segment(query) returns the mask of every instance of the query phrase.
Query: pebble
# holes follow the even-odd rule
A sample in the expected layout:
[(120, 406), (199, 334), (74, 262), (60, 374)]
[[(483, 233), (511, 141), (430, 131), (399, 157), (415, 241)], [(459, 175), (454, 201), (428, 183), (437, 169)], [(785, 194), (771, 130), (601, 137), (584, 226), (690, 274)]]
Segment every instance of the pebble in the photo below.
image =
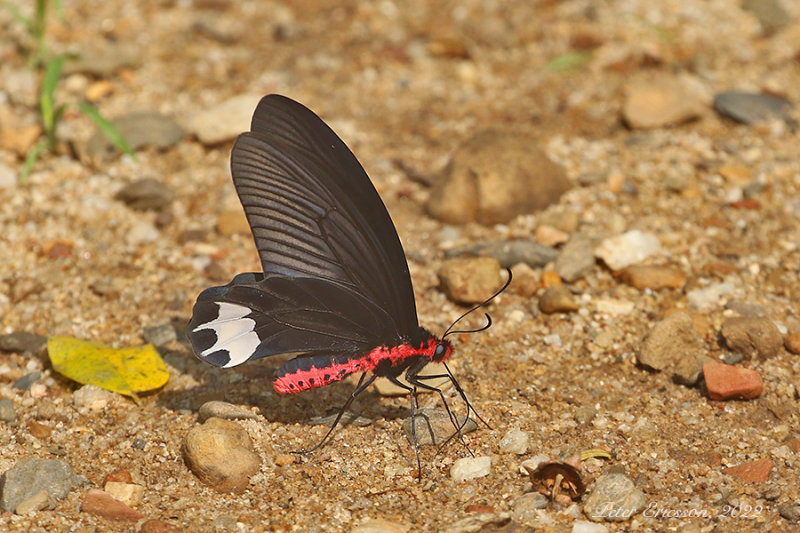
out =
[(500, 265), (496, 259), (489, 257), (474, 257), (449, 259), (444, 262), (438, 273), (441, 289), (450, 300), (461, 304), (469, 305), (482, 302), (489, 297), (501, 287), (503, 283)]
[(1, 420), (7, 423), (12, 423), (16, 421), (17, 417), (15, 410), (14, 405), (12, 400), (8, 398), (0, 398), (0, 420)]
[(237, 210), (224, 211), (219, 214), (217, 218), (216, 227), (219, 234), (224, 236), (243, 235), (247, 235), (251, 233), (249, 223), (242, 208)]
[(506, 433), (500, 441), (498, 445), (499, 450), (506, 453), (511, 453), (519, 455), (527, 453), (530, 445), (530, 438), (528, 433), (523, 431), (518, 428), (513, 428)]
[(530, 492), (522, 495), (515, 499), (512, 506), (512, 520), (517, 523), (521, 524), (528, 527), (536, 528), (541, 526), (540, 511), (547, 508), (549, 502), (547, 497), (537, 492)]
[[(185, 135), (180, 125), (171, 118), (154, 111), (141, 111), (127, 114), (115, 118), (111, 122), (127, 143), (131, 150), (136, 151), (147, 146), (153, 146), (160, 149), (166, 149), (180, 142)], [(118, 150), (103, 132), (98, 128), (90, 138), (87, 144), (87, 152), (90, 158), (105, 161), (109, 160), (117, 154)]]
[(65, 76), (77, 73), (89, 74), (100, 78), (107, 77), (126, 67), (137, 67), (141, 62), (140, 46), (132, 42), (103, 40), (100, 44), (96, 42), (89, 46), (82, 47), (81, 53), (65, 62), (63, 72)]
[(531, 241), (519, 240), (509, 240), (507, 241), (494, 241), (472, 245), (455, 249), (445, 250), (445, 257), (449, 258), (464, 255), (472, 255), (484, 257), (492, 257), (496, 259), (502, 268), (509, 268), (522, 263), (534, 268), (542, 267), (551, 262), (556, 260), (558, 253), (555, 249)]
[(394, 522), (379, 518), (368, 518), (364, 520), (357, 526), (351, 530), (351, 533), (406, 533), (411, 530), (411, 527), (405, 524)]
[(711, 310), (720, 306), (724, 298), (736, 292), (736, 287), (729, 283), (722, 282), (710, 285), (701, 289), (696, 289), (692, 290), (687, 293), (687, 300), (689, 308), (702, 311)]
[(716, 112), (722, 116), (733, 120), (737, 122), (750, 125), (765, 122), (771, 119), (791, 120), (792, 103), (784, 98), (767, 94), (731, 91), (717, 94), (714, 99), (713, 106)]
[(609, 268), (615, 271), (631, 265), (637, 264), (662, 251), (658, 237), (653, 234), (643, 232), (639, 230), (632, 230), (623, 234), (603, 240), (595, 251), (595, 255), (604, 261)]
[(34, 513), (49, 507), (54, 507), (55, 503), (51, 498), (47, 490), (42, 489), (31, 497), (19, 503), (16, 507), (14, 511), (17, 515), (25, 515)]
[(479, 456), (477, 457), (468, 457), (457, 459), (450, 469), (450, 476), (454, 481), (459, 482), (487, 476), (491, 470), (492, 457), (488, 456)]
[(656, 324), (643, 339), (637, 352), (637, 359), (640, 364), (658, 371), (668, 370), (674, 373), (680, 369), (681, 375), (686, 375), (689, 371), (687, 367), (697, 366), (700, 359), (706, 355), (706, 348), (703, 338), (696, 332), (691, 316), (686, 313), (678, 311), (670, 314)]
[(161, 521), (156, 519), (151, 519), (144, 522), (141, 526), (139, 533), (180, 533), (181, 529), (178, 527)]
[(52, 459), (26, 458), (20, 460), (11, 468), (3, 474), (2, 493), (0, 497), (0, 505), (4, 511), (15, 511), (18, 505), (36, 495), (44, 489), (55, 500), (64, 498), (72, 488), (83, 483), (85, 479), (76, 475), (68, 463)]
[(20, 331), (0, 336), (0, 351), (6, 352), (23, 353), (34, 353), (39, 351), (47, 342), (47, 338), (43, 336), (28, 332)]
[(631, 518), (645, 507), (646, 497), (644, 493), (637, 489), (633, 481), (623, 473), (607, 473), (597, 478), (593, 490), (584, 501), (584, 512), (589, 519), (595, 521), (625, 521)]
[(556, 202), (571, 186), (563, 167), (555, 163), (538, 147), (535, 139), (510, 131), (487, 130), (478, 133), (461, 144), (455, 151), (439, 179), (432, 188), (426, 208), (431, 216), (446, 223), (461, 224), (474, 221), (487, 225), (508, 222), (518, 215), (541, 210)]
[(198, 138), (203, 145), (215, 145), (235, 138), (241, 133), (250, 130), (251, 117), (264, 94), (258, 93), (248, 93), (238, 95), (202, 111), (195, 113), (188, 121), (186, 125), (188, 131)]
[(763, 382), (759, 373), (751, 369), (736, 367), (712, 360), (706, 362), (703, 366), (703, 373), (709, 397), (714, 400), (743, 399), (751, 399), (760, 396), (763, 391)]
[(657, 128), (679, 124), (698, 118), (704, 111), (706, 106), (698, 92), (691, 89), (687, 83), (676, 77), (665, 75), (659, 75), (654, 79), (633, 81), (626, 86), (622, 114), (627, 125), (634, 129), (644, 129)]
[(595, 301), (595, 307), (598, 313), (615, 316), (618, 315), (626, 315), (632, 313), (635, 307), (635, 305), (633, 301), (611, 298), (600, 298)]
[(770, 472), (774, 465), (773, 461), (768, 458), (758, 460), (745, 463), (732, 467), (725, 468), (723, 472), (728, 475), (747, 482), (758, 483), (763, 483), (768, 481)]
[(201, 405), (198, 411), (198, 418), (200, 422), (204, 422), (209, 419), (214, 417), (227, 420), (244, 419), (258, 419), (259, 416), (246, 408), (222, 401), (208, 401)]
[(575, 411), (574, 417), (577, 422), (582, 425), (590, 423), (597, 414), (597, 410), (595, 407), (588, 405), (577, 407)]
[(792, 18), (787, 12), (779, 0), (743, 0), (741, 4), (742, 9), (751, 13), (757, 18), (765, 35), (771, 35), (786, 26), (792, 22)]
[[(339, 422), (343, 426), (352, 425), (356, 427), (365, 427), (370, 425), (374, 422), (370, 419), (349, 411), (344, 411)], [(321, 425), (332, 426), (338, 416), (338, 412), (325, 416), (316, 416), (309, 419), (308, 424), (312, 426), (317, 425)], [(403, 392), (408, 395), (408, 390)]]
[(143, 178), (130, 183), (124, 187), (115, 194), (115, 199), (121, 201), (134, 210), (159, 210), (169, 205), (174, 198), (175, 194), (171, 188), (157, 179), (151, 178)]
[(610, 530), (604, 525), (583, 520), (575, 520), (572, 525), (571, 533), (606, 533)]
[(569, 237), (569, 234), (551, 226), (547, 225), (541, 225), (536, 228), (535, 238), (537, 242), (545, 246), (554, 247), (562, 244), (568, 241)]
[[(455, 434), (456, 428), (448, 415), (446, 410), (442, 409), (423, 408), (415, 414), (415, 427), (417, 442), (419, 446), (430, 445), (439, 445)], [(477, 422), (471, 418), (465, 420), (464, 416), (456, 413), (452, 413), (463, 434), (475, 431), (478, 427)], [(407, 417), (402, 424), (403, 429), (409, 442), (413, 444), (414, 438), (412, 432), (411, 417)]]
[(538, 302), (538, 306), (541, 311), (546, 314), (561, 312), (567, 313), (577, 311), (579, 307), (571, 291), (565, 285), (554, 285), (547, 288), (540, 297)]
[(85, 414), (94, 411), (103, 411), (115, 399), (115, 395), (111, 392), (94, 385), (85, 385), (73, 392), (72, 399), (73, 405), (78, 412)]
[(132, 246), (137, 246), (154, 242), (159, 239), (160, 233), (154, 225), (148, 221), (144, 220), (138, 220), (129, 229), (125, 236), (126, 243)]
[(34, 437), (38, 439), (45, 439), (49, 437), (52, 433), (52, 429), (44, 424), (34, 421), (30, 421), (27, 426), (28, 428), (28, 432)]
[(519, 263), (511, 267), (513, 280), (509, 288), (512, 292), (526, 298), (533, 296), (538, 291), (539, 285), (536, 272), (531, 267), (524, 263)]
[(618, 272), (618, 276), (622, 281), (631, 285), (640, 290), (647, 289), (657, 290), (666, 289), (679, 289), (683, 287), (687, 279), (687, 275), (677, 268), (667, 266), (645, 265), (632, 265), (623, 269)]
[(575, 233), (563, 247), (555, 262), (555, 269), (559, 276), (567, 283), (571, 283), (585, 277), (595, 265), (595, 256), (591, 240), (585, 234)]
[(144, 487), (138, 484), (115, 481), (109, 481), (104, 484), (104, 491), (114, 498), (130, 506), (137, 506), (142, 502), (144, 495)]
[(767, 316), (767, 311), (763, 306), (759, 304), (735, 300), (727, 303), (726, 302), (725, 309), (733, 311), (740, 316), (749, 317), (763, 317)]
[(194, 428), (186, 435), (183, 446), (183, 454), (188, 466), (202, 482), (221, 492), (240, 492), (247, 488), (250, 477), (260, 470), (260, 457), (255, 453), (252, 442), (246, 430), (236, 423), (218, 418), (210, 418), (202, 425)]
[(114, 521), (138, 521), (146, 516), (139, 511), (130, 507), (123, 502), (118, 500), (108, 493), (99, 489), (90, 489), (84, 496), (81, 504), (80, 511), (99, 516)]
[(41, 378), (42, 374), (40, 371), (35, 371), (24, 375), (18, 379), (13, 383), (13, 388), (24, 391), (29, 390), (34, 383)]
[(6, 189), (10, 189), (15, 188), (18, 182), (18, 178), (17, 171), (5, 163), (0, 160), (0, 190)]
[(161, 347), (166, 345), (173, 341), (177, 340), (177, 333), (172, 324), (163, 324), (161, 325), (145, 328), (143, 332), (143, 337), (144, 341), (157, 347)]
[(775, 356), (783, 345), (783, 337), (775, 324), (770, 319), (762, 317), (733, 317), (725, 320), (722, 325), (720, 332), (726, 344), (732, 351), (744, 354), (746, 358), (757, 357), (763, 359)]
[(786, 350), (793, 354), (800, 354), (800, 331), (796, 331), (791, 333), (787, 335), (784, 342), (784, 346)]
[(463, 518), (447, 525), (438, 530), (439, 533), (487, 533), (491, 532), (498, 533), (528, 533), (527, 531), (518, 529), (514, 523), (509, 521), (511, 517), (510, 513), (504, 512), (496, 513), (483, 513)]
[(120, 468), (113, 471), (106, 475), (104, 479), (104, 485), (110, 482), (133, 483), (132, 475), (131, 475), (130, 471), (124, 468)]
[(800, 504), (785, 504), (778, 506), (778, 511), (781, 516), (793, 524), (797, 524), (800, 520)]

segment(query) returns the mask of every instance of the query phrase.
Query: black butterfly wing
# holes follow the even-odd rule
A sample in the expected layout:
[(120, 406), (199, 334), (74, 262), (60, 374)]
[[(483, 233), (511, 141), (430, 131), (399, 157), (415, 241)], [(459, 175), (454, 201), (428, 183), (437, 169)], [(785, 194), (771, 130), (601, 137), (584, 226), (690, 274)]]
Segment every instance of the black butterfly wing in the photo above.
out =
[(301, 104), (280, 95), (268, 95), (261, 100), (254, 114), (250, 132), (242, 134), (234, 145), (231, 165), (234, 183), (250, 223), (264, 272), (297, 277), (317, 277), (342, 283), (368, 298), (392, 317), (399, 337), (413, 333), (418, 327), (413, 291), (406, 260), (397, 232), (381, 199), (362, 167), (350, 150), (322, 120)]
[(262, 99), (254, 115), (251, 132), (242, 134), (234, 145), (231, 164), (234, 183), (250, 224), (265, 274), (241, 274), (226, 286), (207, 289), (198, 298), (188, 330), (195, 354), (215, 365), (229, 367), (254, 358), (284, 353), (300, 353), (312, 357), (357, 357), (378, 345), (393, 344), (416, 335), (419, 330), (411, 283), (403, 250), (389, 214), (360, 164), (336, 134), (307, 108), (285, 97), (271, 95)]

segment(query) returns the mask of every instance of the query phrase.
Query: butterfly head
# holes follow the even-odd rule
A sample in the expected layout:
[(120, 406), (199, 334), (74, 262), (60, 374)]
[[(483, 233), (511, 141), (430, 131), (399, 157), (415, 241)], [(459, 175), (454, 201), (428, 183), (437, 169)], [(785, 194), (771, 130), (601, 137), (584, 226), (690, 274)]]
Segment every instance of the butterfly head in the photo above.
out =
[(440, 363), (447, 359), (451, 355), (452, 351), (452, 346), (448, 340), (438, 339), (432, 339), (433, 353), (432, 351), (431, 359), (433, 362)]

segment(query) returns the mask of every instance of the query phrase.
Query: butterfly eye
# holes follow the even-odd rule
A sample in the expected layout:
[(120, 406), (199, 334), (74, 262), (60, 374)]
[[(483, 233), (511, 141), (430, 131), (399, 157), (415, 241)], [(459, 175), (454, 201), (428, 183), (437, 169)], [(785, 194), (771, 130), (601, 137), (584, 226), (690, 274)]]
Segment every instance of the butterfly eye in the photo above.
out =
[(446, 348), (444, 344), (438, 344), (435, 349), (434, 354), (434, 358), (436, 359), (440, 359), (444, 356), (446, 352)]

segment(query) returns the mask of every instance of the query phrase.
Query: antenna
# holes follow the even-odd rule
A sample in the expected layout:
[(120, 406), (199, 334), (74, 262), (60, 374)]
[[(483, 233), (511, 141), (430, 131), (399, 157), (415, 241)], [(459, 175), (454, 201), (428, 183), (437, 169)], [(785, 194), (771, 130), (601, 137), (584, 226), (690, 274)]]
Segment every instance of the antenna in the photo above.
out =
[(491, 302), (495, 298), (501, 294), (510, 285), (512, 278), (512, 274), (511, 269), (507, 267), (506, 269), (508, 276), (504, 285), (496, 292), (491, 296), (482, 302), (476, 305), (464, 313), (450, 325), (442, 336), (442, 339), (451, 334), (466, 333), (474, 333), (486, 330), (492, 325), (492, 321), (491, 316), (487, 313), (483, 313), (487, 319), (487, 324), (477, 329), (471, 330), (461, 330), (451, 331), (456, 324), (468, 315)]

